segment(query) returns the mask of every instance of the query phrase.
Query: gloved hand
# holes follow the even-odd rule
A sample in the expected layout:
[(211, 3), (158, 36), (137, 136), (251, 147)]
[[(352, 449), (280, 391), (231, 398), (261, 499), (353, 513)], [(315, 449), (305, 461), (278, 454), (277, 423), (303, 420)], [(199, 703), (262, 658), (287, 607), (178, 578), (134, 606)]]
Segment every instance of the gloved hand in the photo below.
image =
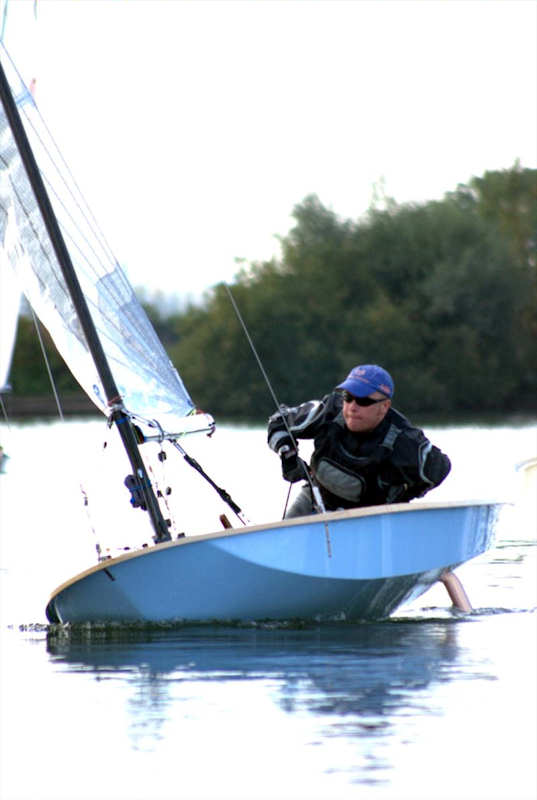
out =
[(280, 449), (279, 453), (281, 460), (283, 479), (289, 482), (293, 483), (306, 478), (308, 472), (308, 468), (306, 464), (298, 455), (298, 451), (288, 446), (285, 446)]
[(432, 482), (434, 486), (438, 486), (445, 478), (449, 473), (451, 469), (451, 463), (448, 457), (435, 446), (433, 445), (429, 452), (425, 461), (424, 470), (425, 476)]

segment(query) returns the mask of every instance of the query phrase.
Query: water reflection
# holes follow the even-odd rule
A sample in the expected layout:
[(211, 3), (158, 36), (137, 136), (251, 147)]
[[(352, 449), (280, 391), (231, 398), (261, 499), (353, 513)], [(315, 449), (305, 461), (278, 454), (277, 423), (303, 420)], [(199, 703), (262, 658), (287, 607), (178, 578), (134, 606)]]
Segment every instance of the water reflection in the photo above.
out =
[(127, 682), (129, 687), (127, 703), (132, 735), (137, 739), (142, 725), (145, 736), (150, 725), (155, 738), (170, 713), (170, 704), (179, 700), (186, 702), (204, 692), (199, 683), (217, 682), (221, 685), (241, 681), (265, 681), (273, 701), (286, 714), (308, 713), (323, 719), (331, 728), (331, 735), (338, 735), (337, 723), (345, 736), (368, 736), (388, 732), (394, 718), (404, 713), (420, 713), (424, 690), (431, 684), (450, 680), (458, 656), (457, 629), (464, 621), (446, 619), (434, 621), (394, 621), (375, 624), (325, 626), (303, 630), (220, 628), (184, 628), (169, 631), (124, 629), (74, 629), (67, 636), (61, 629), (48, 633), (47, 649), (56, 666), (72, 672), (82, 671), (91, 673), (96, 681), (111, 680)]

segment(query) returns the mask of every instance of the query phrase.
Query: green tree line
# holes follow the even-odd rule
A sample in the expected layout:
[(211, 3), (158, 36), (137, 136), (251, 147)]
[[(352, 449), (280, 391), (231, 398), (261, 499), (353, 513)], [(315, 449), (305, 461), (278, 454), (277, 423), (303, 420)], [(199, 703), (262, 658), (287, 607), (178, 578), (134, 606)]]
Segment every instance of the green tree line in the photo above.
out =
[[(244, 265), (229, 288), (278, 400), (290, 404), (324, 395), (358, 363), (379, 363), (392, 373), (396, 386), (395, 404), (408, 414), (535, 411), (537, 394), (537, 171), (516, 164), (509, 170), (485, 172), (437, 201), (400, 205), (385, 197), (358, 220), (342, 219), (313, 195), (306, 198), (293, 210), (294, 227), (281, 241), (281, 258)], [(264, 421), (274, 409), (273, 399), (232, 304), (224, 283), (209, 290), (201, 301), (179, 311), (162, 313), (154, 303), (145, 308), (197, 405), (221, 418)], [(15, 354), (12, 381), (16, 393), (46, 392), (46, 374), (38, 376), (33, 366), (37, 361), (27, 330), (32, 323), (23, 319)], [(57, 355), (52, 366), (60, 386), (67, 392), (74, 387)]]

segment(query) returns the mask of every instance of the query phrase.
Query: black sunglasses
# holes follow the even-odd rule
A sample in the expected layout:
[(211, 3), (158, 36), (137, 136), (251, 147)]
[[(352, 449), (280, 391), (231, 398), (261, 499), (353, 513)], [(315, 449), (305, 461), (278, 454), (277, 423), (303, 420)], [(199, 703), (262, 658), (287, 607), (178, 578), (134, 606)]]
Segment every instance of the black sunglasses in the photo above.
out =
[(367, 397), (356, 397), (347, 391), (343, 391), (342, 394), (344, 402), (350, 403), (355, 402), (359, 406), (364, 407), (368, 407), (388, 399), (387, 397), (377, 398), (378, 399)]

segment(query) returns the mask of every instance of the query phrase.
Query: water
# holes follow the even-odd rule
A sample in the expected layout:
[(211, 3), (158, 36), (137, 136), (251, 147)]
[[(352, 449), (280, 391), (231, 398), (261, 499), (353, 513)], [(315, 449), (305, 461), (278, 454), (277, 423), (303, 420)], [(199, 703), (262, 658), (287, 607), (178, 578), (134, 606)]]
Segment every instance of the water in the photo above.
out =
[[(121, 482), (128, 470), (112, 433), (95, 420), (2, 427), (0, 438), (10, 456), (6, 473), (0, 476), (1, 703), (0, 798), (10, 800), (217, 798), (285, 799), (290, 798), (391, 798), (535, 800), (537, 789), (535, 764), (537, 705), (535, 678), (537, 664), (536, 518), (535, 500), (522, 493), (517, 464), (537, 452), (537, 425), (437, 428), (427, 432), (452, 458), (453, 472), (430, 499), (492, 498), (512, 502), (503, 510), (497, 546), (457, 571), (476, 610), (470, 615), (453, 614), (444, 588), (436, 587), (387, 622), (371, 624), (124, 627), (68, 630), (47, 626), (43, 611), (52, 588), (96, 560), (95, 543), (110, 551), (148, 537), (141, 512), (131, 510)], [(286, 495), (276, 457), (267, 450), (263, 430), (222, 428), (213, 438), (184, 444), (254, 521), (280, 517)], [(165, 466), (172, 478), (179, 472), (184, 490), (169, 497), (171, 511), (182, 510), (186, 499), (195, 500), (196, 512), (183, 515), (180, 525), (187, 533), (219, 529), (218, 515), (227, 509), (186, 465), (170, 458)], [(111, 520), (113, 533), (104, 539), (100, 528)]]

